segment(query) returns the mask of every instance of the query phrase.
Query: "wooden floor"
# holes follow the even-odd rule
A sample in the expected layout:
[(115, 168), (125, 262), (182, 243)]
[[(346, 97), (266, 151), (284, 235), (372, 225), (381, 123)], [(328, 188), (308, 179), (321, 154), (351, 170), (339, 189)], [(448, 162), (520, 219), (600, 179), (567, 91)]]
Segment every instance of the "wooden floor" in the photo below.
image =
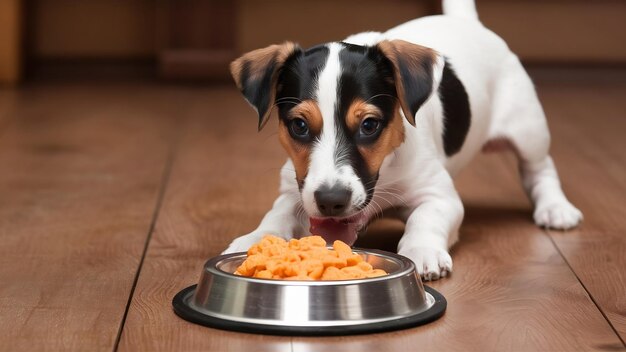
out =
[[(553, 135), (553, 154), (567, 194), (586, 216), (582, 228), (564, 233), (542, 230), (532, 225), (531, 207), (520, 187), (514, 159), (508, 154), (481, 155), (456, 180), (467, 209), (460, 240), (452, 252), (455, 270), (451, 277), (430, 284), (446, 296), (449, 304), (445, 317), (427, 326), (384, 334), (329, 338), (275, 337), (219, 331), (187, 323), (173, 314), (170, 301), (180, 289), (196, 282), (204, 260), (219, 253), (233, 237), (252, 231), (277, 194), (278, 170), (285, 158), (272, 128), (257, 134), (254, 114), (231, 86), (214, 88), (159, 85), (147, 83), (113, 83), (85, 84), (39, 83), (17, 90), (0, 90), (0, 351), (72, 350), (169, 351), (175, 350), (246, 351), (385, 351), (624, 350), (626, 324), (626, 81), (610, 72), (581, 78), (576, 72), (539, 72), (535, 76)], [(358, 244), (393, 249), (403, 229), (396, 223), (380, 223)]]

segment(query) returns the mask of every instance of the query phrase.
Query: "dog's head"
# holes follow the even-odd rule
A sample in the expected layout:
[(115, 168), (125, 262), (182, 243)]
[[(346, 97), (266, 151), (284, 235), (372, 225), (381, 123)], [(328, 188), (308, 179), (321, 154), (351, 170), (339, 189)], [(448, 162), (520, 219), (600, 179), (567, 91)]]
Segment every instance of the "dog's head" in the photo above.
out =
[(403, 143), (405, 136), (403, 117), (414, 126), (416, 112), (436, 89), (443, 66), (443, 58), (431, 49), (399, 40), (381, 42), (373, 46), (360, 46), (344, 43), (331, 43), (304, 50), (290, 42), (252, 51), (231, 63), (231, 72), (237, 85), (247, 100), (259, 114), (259, 130), (267, 123), (273, 107), (277, 107), (279, 118), (279, 139), (292, 161), (304, 208), (311, 219), (312, 231), (322, 234), (328, 239), (339, 238), (351, 244), (356, 238), (356, 232), (369, 217), (368, 212), (383, 161), (396, 148)]

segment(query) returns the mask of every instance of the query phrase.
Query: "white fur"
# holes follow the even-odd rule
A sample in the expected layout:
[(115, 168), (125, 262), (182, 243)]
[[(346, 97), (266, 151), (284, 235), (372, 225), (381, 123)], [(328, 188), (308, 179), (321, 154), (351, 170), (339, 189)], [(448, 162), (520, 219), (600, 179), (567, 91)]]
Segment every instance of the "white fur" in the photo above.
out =
[(444, 0), (442, 4), (443, 11), (446, 15), (469, 19), (478, 20), (478, 17), (474, 1), (472, 0)]
[[(364, 209), (367, 215), (372, 216), (389, 207), (402, 207), (402, 219), (406, 221), (405, 233), (398, 246), (398, 252), (412, 259), (424, 279), (431, 280), (446, 276), (452, 269), (452, 261), (447, 249), (458, 240), (458, 232), (463, 216), (463, 206), (451, 180), (481, 149), (488, 141), (501, 138), (511, 141), (518, 152), (523, 185), (535, 205), (534, 219), (537, 225), (565, 230), (577, 225), (582, 219), (582, 215), (566, 198), (561, 188), (555, 167), (548, 153), (550, 138), (544, 114), (531, 81), (516, 56), (510, 51), (505, 42), (478, 22), (473, 2), (468, 0), (449, 0), (444, 2), (444, 8), (450, 15), (426, 17), (408, 22), (383, 33), (367, 32), (351, 36), (345, 40), (353, 44), (372, 45), (382, 40), (400, 39), (433, 48), (445, 56), (462, 82), (469, 96), (471, 112), (471, 126), (462, 149), (450, 158), (445, 157), (442, 140), (443, 124), (442, 104), (436, 93), (416, 113), (416, 127), (411, 126), (405, 119), (405, 142), (384, 160), (372, 202)], [(333, 50), (319, 80), (318, 97), (324, 120), (323, 136), (313, 155), (307, 180), (313, 188), (326, 180), (347, 182), (355, 188), (358, 182), (339, 175), (333, 165), (331, 152), (335, 149), (334, 132), (326, 128), (334, 124), (332, 113), (336, 98), (336, 87), (339, 65)], [(300, 212), (297, 186), (287, 169), (292, 167), (289, 161), (281, 175), (282, 193), (257, 230), (250, 234), (236, 239), (225, 252), (244, 251), (265, 233), (272, 233), (288, 237), (306, 232), (309, 220)], [(306, 185), (302, 197), (304, 209), (312, 216), (316, 215), (309, 190)], [(440, 78), (443, 61), (434, 66), (435, 76)]]
[(309, 167), (302, 191), (302, 204), (307, 213), (311, 216), (318, 217), (322, 216), (318, 209), (314, 199), (314, 193), (323, 183), (331, 187), (337, 183), (352, 190), (351, 206), (345, 210), (349, 213), (354, 212), (356, 208), (366, 197), (365, 189), (352, 168), (347, 165), (341, 167), (342, 151), (337, 149), (340, 144), (337, 136), (334, 116), (336, 107), (338, 81), (341, 73), (341, 67), (339, 57), (341, 46), (332, 42), (329, 46), (329, 55), (326, 63), (319, 76), (316, 96), (323, 120), (322, 131), (318, 142), (316, 142), (311, 151)]

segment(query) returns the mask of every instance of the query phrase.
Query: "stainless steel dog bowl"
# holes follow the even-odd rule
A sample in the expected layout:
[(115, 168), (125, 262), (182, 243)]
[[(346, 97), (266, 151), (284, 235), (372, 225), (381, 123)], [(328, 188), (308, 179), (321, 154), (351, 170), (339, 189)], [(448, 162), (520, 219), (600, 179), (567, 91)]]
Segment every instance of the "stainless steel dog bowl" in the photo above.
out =
[(211, 327), (246, 332), (285, 335), (342, 335), (385, 331), (406, 328), (427, 323), (442, 316), (446, 308), (446, 299), (431, 287), (424, 287), (412, 261), (405, 257), (384, 251), (353, 249), (373, 266), (387, 271), (390, 275), (368, 279), (327, 281), (291, 281), (248, 278), (232, 274), (246, 257), (246, 253), (239, 253), (223, 255), (208, 260), (204, 267), (199, 283), (182, 290), (173, 298), (173, 307), (176, 314), (189, 321)]

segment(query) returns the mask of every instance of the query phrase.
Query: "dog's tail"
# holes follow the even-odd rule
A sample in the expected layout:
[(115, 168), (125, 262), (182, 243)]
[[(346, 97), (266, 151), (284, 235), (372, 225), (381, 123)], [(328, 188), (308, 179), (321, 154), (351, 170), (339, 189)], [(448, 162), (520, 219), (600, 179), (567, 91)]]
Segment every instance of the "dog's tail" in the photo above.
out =
[(474, 0), (443, 0), (442, 6), (443, 8), (443, 12), (445, 15), (463, 18), (477, 20), (478, 22), (478, 16)]

